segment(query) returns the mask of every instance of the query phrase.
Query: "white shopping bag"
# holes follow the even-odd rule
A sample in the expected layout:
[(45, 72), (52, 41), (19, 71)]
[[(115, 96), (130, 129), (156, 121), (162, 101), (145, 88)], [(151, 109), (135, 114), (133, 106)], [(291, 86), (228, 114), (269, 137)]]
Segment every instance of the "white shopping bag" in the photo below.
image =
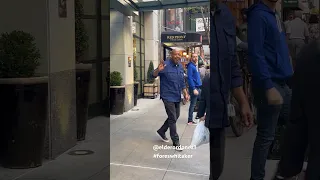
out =
[(207, 127), (205, 127), (205, 121), (199, 121), (199, 122), (196, 127), (194, 131), (193, 137), (192, 139), (191, 146), (195, 146), (197, 147), (203, 144), (205, 144), (209, 143), (209, 131)]

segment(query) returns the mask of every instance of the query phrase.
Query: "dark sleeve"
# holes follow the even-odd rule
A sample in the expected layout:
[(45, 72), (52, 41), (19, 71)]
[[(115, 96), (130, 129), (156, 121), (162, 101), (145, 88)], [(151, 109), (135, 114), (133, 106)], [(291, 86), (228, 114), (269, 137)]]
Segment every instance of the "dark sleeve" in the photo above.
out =
[(210, 93), (210, 74), (207, 74), (204, 78), (203, 82), (203, 86), (202, 86), (203, 88), (200, 96), (198, 112), (198, 117), (203, 117), (206, 111), (206, 106), (207, 108), (206, 102), (206, 98), (211, 98), (206, 96), (210, 95), (207, 93)]
[(189, 88), (189, 89), (194, 90), (195, 88), (195, 84), (193, 80), (193, 75), (194, 71), (193, 73), (193, 67), (190, 65), (188, 65), (187, 70), (187, 77)]
[[(243, 82), (242, 76), (242, 72), (241, 72), (238, 60), (237, 53), (237, 49), (235, 45), (234, 48), (235, 46), (234, 50), (234, 54), (232, 58), (231, 65), (231, 88), (236, 88), (242, 86)], [(236, 37), (235, 35), (234, 42), (236, 45)]]
[(265, 58), (264, 49), (264, 45), (266, 34), (267, 24), (266, 20), (260, 15), (258, 14), (254, 14), (248, 18), (248, 64), (253, 77), (256, 78), (262, 88), (267, 89), (273, 88), (274, 86), (273, 82), (272, 82), (268, 66)]

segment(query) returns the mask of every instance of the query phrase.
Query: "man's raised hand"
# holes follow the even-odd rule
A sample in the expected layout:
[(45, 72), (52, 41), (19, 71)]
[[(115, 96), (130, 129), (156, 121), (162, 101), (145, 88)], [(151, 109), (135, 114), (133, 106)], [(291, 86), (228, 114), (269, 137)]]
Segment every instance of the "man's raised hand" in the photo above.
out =
[(159, 71), (165, 70), (164, 69), (166, 65), (162, 59), (159, 64), (157, 70), (158, 68), (158, 72)]

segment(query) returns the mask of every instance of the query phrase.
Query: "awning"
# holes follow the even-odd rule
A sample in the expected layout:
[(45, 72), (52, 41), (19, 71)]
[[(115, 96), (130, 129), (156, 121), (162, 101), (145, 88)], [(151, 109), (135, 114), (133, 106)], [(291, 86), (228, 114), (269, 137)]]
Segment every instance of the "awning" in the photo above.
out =
[(294, 10), (303, 10), (305, 9), (304, 5), (300, 2), (298, 1), (300, 0), (284, 0), (282, 1), (283, 5), (282, 3), (283, 8)]
[(111, 2), (113, 1), (117, 1), (126, 6), (129, 8), (131, 8), (135, 11), (147, 11), (165, 9), (170, 9), (188, 7), (193, 7), (200, 6), (209, 5), (210, 0), (111, 0)]
[(164, 43), (170, 43), (185, 42), (202, 43), (202, 35), (198, 33), (192, 32), (163, 32), (161, 35), (161, 42)]

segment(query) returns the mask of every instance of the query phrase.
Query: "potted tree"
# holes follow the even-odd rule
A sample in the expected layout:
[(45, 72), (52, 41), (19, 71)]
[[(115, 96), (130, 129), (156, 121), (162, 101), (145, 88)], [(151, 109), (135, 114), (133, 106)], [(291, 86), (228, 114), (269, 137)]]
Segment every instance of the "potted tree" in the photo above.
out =
[(136, 60), (133, 61), (134, 69), (134, 106), (137, 106), (138, 92), (139, 83), (138, 80), (138, 74), (136, 68)]
[(122, 86), (122, 80), (121, 73), (116, 71), (114, 71), (110, 73), (110, 114), (117, 115), (123, 114), (124, 112), (125, 91), (125, 86)]
[(76, 53), (75, 51), (76, 59), (76, 106), (77, 128), (77, 141), (85, 140), (88, 115), (89, 87), (90, 81), (90, 77), (92, 65), (90, 64), (85, 64), (81, 63), (83, 56), (85, 52), (88, 48), (88, 37), (83, 20), (83, 7), (80, 0), (75, 0), (75, 47)]
[(35, 43), (35, 39), (31, 34), (21, 31), (11, 31), (13, 32), (1, 34), (0, 39), (0, 112), (1, 117), (0, 126), (0, 141), (1, 161), (4, 167), (11, 168), (30, 168), (37, 167), (42, 165), (44, 142), (47, 117), (48, 76), (36, 76), (35, 71), (39, 65), (40, 53)]
[(144, 84), (144, 97), (149, 98), (156, 98), (158, 94), (158, 86), (155, 82), (155, 78), (152, 77), (152, 74), (154, 70), (154, 66), (152, 61), (150, 61), (147, 73), (147, 82), (148, 83)]

